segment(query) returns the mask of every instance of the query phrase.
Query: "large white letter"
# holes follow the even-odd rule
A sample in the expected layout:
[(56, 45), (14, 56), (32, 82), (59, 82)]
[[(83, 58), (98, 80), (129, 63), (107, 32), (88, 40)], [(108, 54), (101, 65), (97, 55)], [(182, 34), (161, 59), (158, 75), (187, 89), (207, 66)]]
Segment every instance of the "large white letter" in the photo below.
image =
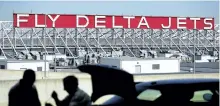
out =
[(113, 16), (113, 20), (112, 18), (113, 22), (112, 26), (113, 24), (113, 28), (123, 28), (123, 26), (116, 26), (115, 23), (115, 16)]
[(168, 26), (163, 26), (165, 25), (161, 24), (162, 28), (170, 28), (171, 26), (171, 17), (169, 17), (169, 21), (168, 24), (169, 22)]
[(128, 19), (128, 28), (130, 28), (130, 23), (131, 19), (136, 18), (134, 17), (125, 16), (122, 18)]
[(17, 27), (20, 27), (20, 22), (28, 22), (28, 20), (24, 19), (20, 19), (20, 17), (28, 17), (30, 15), (28, 14), (17, 14)]
[(204, 27), (204, 29), (212, 29), (213, 25), (212, 26), (212, 22), (206, 22), (208, 21), (212, 21), (212, 18), (208, 18), (204, 19), (204, 24), (207, 25), (211, 25), (208, 27)]
[[(38, 16), (39, 15), (35, 14), (35, 27), (46, 27), (46, 25), (40, 25), (38, 23)], [(45, 14), (44, 16), (46, 17)], [(46, 24), (46, 22), (44, 23)]]
[[(145, 25), (148, 27), (146, 28), (150, 28), (147, 21), (145, 17), (142, 17), (138, 25), (138, 28), (140, 28), (140, 26)], [(144, 23), (141, 22), (144, 21)]]
[[(89, 20), (87, 16), (78, 16), (77, 14), (76, 19), (77, 17), (76, 21), (77, 25), (76, 23), (76, 27), (87, 27), (89, 23)], [(79, 25), (79, 18), (83, 18), (86, 19), (86, 24), (84, 25)]]
[(194, 21), (194, 29), (197, 29), (197, 26), (196, 23), (197, 25), (196, 21), (201, 19), (199, 18), (191, 18), (189, 19)]
[(97, 19), (105, 18), (107, 16), (95, 16), (95, 28), (105, 28), (105, 25), (98, 25), (98, 23), (105, 23), (105, 20), (103, 21)]
[(185, 26), (181, 26), (183, 27), (179, 26), (182, 24), (183, 25), (187, 23), (185, 22), (179, 22), (182, 20), (186, 20), (186, 18), (177, 18), (177, 29), (185, 29), (187, 27)]
[(51, 15), (48, 15), (51, 20), (53, 23), (52, 27), (55, 27), (55, 22), (58, 18), (60, 15), (55, 15), (57, 16), (53, 19)]

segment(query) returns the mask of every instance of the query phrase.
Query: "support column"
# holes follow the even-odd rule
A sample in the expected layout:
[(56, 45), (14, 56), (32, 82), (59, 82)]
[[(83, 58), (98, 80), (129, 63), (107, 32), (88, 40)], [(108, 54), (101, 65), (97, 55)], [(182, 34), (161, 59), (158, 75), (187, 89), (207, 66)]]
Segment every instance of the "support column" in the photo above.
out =
[(1, 30), (0, 28), (1, 33), (2, 37), (1, 35), (2, 41), (2, 50), (4, 47), (4, 37), (3, 26), (1, 22)]
[(131, 34), (127, 36), (131, 36), (131, 48), (132, 47), (131, 51), (134, 52), (135, 51), (135, 53), (133, 54), (137, 55), (136, 52), (135, 48), (136, 49), (135, 47), (134, 49), (134, 45), (135, 45), (132, 41), (133, 39), (135, 41), (134, 33), (134, 29), (131, 29)]
[[(64, 33), (64, 36), (66, 45), (68, 46), (68, 42), (67, 37), (66, 28), (63, 29)], [(66, 56), (67, 54), (66, 48), (67, 49), (65, 45), (64, 52)]]
[[(13, 31), (13, 35), (14, 43), (14, 47), (15, 49), (17, 45), (16, 44), (16, 28), (14, 26)], [(14, 55), (16, 55), (16, 53), (13, 48)], [(4, 44), (4, 40), (3, 38), (3, 42)], [(7, 33), (6, 32), (6, 34), (7, 34)], [(3, 35), (3, 37), (4, 37), (4, 36)], [(3, 46), (4, 46), (4, 45), (3, 44)]]
[(194, 49), (193, 55), (194, 59), (193, 57), (193, 65), (194, 63), (193, 68), (193, 72), (195, 75), (196, 63), (195, 61), (196, 57), (195, 59), (196, 54), (195, 56), (196, 51), (195, 46), (196, 46), (195, 43), (196, 45), (195, 39), (197, 38), (195, 38), (197, 35), (197, 30), (194, 30), (193, 37), (193, 46), (194, 44), (193, 48), (194, 46), (193, 51)]
[(145, 36), (144, 31), (145, 30), (141, 29), (141, 33), (142, 41), (142, 49), (145, 49)]
[(99, 44), (99, 32), (98, 34), (99, 30), (98, 28), (94, 29), (96, 30), (96, 41), (97, 39), (96, 48), (96, 52), (98, 52)]
[(30, 46), (30, 51), (32, 51), (33, 45), (33, 29), (32, 27), (30, 34), (31, 42), (30, 40), (30, 44), (31, 48)]
[(169, 35), (170, 41), (169, 39), (170, 43), (170, 49), (172, 49), (172, 44), (173, 46), (172, 41), (172, 32), (170, 28), (169, 30)]
[[(54, 46), (55, 48), (57, 44), (57, 37), (55, 31), (57, 29), (53, 28), (53, 32), (54, 42)], [(56, 53), (57, 53), (57, 50), (56, 52), (54, 47), (53, 49), (53, 52)], [(50, 35), (49, 34), (49, 36), (50, 36)]]
[(213, 36), (214, 40), (213, 40), (214, 42), (213, 46), (214, 44), (213, 51), (214, 51), (216, 46), (217, 48), (218, 46), (216, 42), (216, 34), (214, 30), (213, 29), (213, 34), (214, 38)]
[[(90, 39), (91, 39), (91, 37), (89, 37), (89, 32), (88, 32), (88, 28), (85, 29), (87, 31), (85, 31), (85, 34), (86, 34), (86, 42), (90, 43)], [(90, 49), (88, 49), (88, 47), (85, 45), (86, 51), (90, 50)], [(82, 40), (81, 40), (82, 38), (81, 37), (82, 37), (82, 35), (80, 35), (80, 41), (79, 42), (81, 42)], [(93, 36), (93, 35), (90, 35)], [(84, 41), (84, 40), (83, 41)]]
[[(46, 37), (45, 36), (47, 35), (44, 34), (45, 28), (42, 28), (42, 34), (41, 38), (43, 42), (43, 44), (45, 47), (46, 48), (47, 47), (45, 41), (46, 43), (45, 39)], [(41, 48), (42, 53), (43, 52), (43, 48)], [(46, 55), (46, 50), (45, 53)]]
[[(78, 40), (78, 28), (75, 28), (75, 38), (73, 39), (76, 39), (76, 45), (77, 45), (79, 41)], [(77, 46), (76, 46), (75, 47), (75, 52), (77, 53), (78, 48), (77, 47)], [(86, 50), (87, 52), (87, 49)]]
[(151, 44), (151, 49), (155, 50), (154, 47), (153, 42), (152, 44), (153, 40), (152, 42), (153, 37), (152, 39), (154, 33), (152, 28), (151, 30), (150, 28), (150, 35), (151, 41), (150, 46)]
[(178, 45), (177, 50), (179, 48), (181, 51), (182, 44), (181, 43), (181, 39), (180, 41), (182, 32), (180, 31), (183, 29), (178, 29), (177, 32)]
[[(111, 35), (112, 39), (111, 44), (114, 50), (115, 46), (116, 48), (116, 42), (117, 44), (116, 39), (118, 37), (115, 37), (115, 32), (113, 28), (111, 30)], [(110, 51), (113, 52), (113, 50)]]
[(163, 38), (163, 29), (160, 29), (160, 36), (159, 34), (160, 38), (160, 43), (158, 44), (161, 44), (161, 47), (164, 48), (164, 45), (162, 40)]
[[(124, 38), (126, 38), (124, 33), (124, 29), (122, 27), (122, 35), (121, 36), (125, 43), (126, 45), (126, 39)], [(124, 51), (124, 47), (122, 42), (121, 48), (125, 53), (126, 56), (126, 52)], [(117, 32), (116, 31), (116, 33), (117, 33)]]

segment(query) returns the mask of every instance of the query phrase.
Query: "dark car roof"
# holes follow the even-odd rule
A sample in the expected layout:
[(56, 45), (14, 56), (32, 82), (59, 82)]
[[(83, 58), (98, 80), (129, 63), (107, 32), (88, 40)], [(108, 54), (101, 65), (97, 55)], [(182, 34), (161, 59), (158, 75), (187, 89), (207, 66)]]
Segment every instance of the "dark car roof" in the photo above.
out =
[[(192, 84), (207, 83), (218, 83), (219, 81), (219, 79), (215, 79), (207, 78), (208, 79), (202, 78), (198, 78), (194, 79), (191, 78), (187, 79), (176, 79), (162, 80), (154, 81), (142, 82), (138, 82), (136, 83), (136, 87), (137, 93), (141, 91), (147, 87), (161, 85), (179, 84)], [(104, 104), (109, 104), (113, 103), (120, 102), (120, 100), (124, 100), (122, 98), (118, 96), (114, 96), (114, 97), (106, 101)]]
[[(144, 82), (136, 84), (136, 92), (139, 93), (143, 91), (144, 89), (149, 88), (159, 89), (162, 90), (162, 89), (166, 91), (170, 88), (168, 87), (175, 87), (176, 90), (179, 90), (186, 87), (188, 88), (189, 86), (192, 91), (192, 87), (194, 89), (200, 89), (206, 88), (204, 84), (209, 84), (206, 86), (215, 87), (216, 87), (216, 84), (213, 83), (219, 83), (219, 79), (215, 79), (207, 78), (209, 79), (201, 78), (195, 79), (189, 78), (191, 79), (178, 79), (162, 80), (148, 82)], [(212, 86), (210, 86), (210, 84), (215, 84)], [(205, 87), (201, 87), (202, 84)], [(198, 88), (197, 87), (197, 86), (201, 86)], [(172, 85), (170, 86), (167, 85)]]
[(147, 85), (151, 86), (152, 85), (159, 85), (174, 84), (187, 84), (202, 83), (206, 83), (215, 82), (219, 82), (219, 79), (207, 78), (208, 79), (202, 78), (198, 78), (194, 79), (191, 78), (187, 79), (174, 79), (164, 80), (152, 81), (139, 83), (136, 85)]

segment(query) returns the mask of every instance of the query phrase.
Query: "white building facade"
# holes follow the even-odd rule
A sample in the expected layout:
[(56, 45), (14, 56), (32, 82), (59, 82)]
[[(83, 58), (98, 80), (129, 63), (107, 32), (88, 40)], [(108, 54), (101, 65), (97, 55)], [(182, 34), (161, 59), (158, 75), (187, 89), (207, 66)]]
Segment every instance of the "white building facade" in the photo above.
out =
[(130, 58), (126, 57), (124, 58), (101, 58), (100, 60), (100, 64), (107, 65), (118, 68), (122, 69), (132, 74), (143, 73), (175, 73), (180, 72), (180, 61), (179, 59), (161, 58), (142, 59), (138, 58)]
[(0, 60), (0, 69), (13, 70), (20, 70), (33, 69), (35, 71), (49, 71), (49, 63), (48, 61), (34, 60)]

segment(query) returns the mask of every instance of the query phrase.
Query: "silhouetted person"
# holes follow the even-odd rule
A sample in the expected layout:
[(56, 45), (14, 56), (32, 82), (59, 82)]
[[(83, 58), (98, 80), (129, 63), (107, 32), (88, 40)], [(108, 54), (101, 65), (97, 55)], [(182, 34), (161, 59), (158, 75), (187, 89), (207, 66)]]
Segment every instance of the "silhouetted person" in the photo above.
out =
[(92, 58), (95, 58), (95, 54), (92, 54)]
[(40, 101), (38, 97), (38, 95), (35, 85), (34, 87), (35, 77), (35, 72), (33, 70), (29, 69), (25, 70), (25, 71), (23, 75), (23, 78), (15, 85), (10, 89), (9, 93), (8, 97), (9, 95), (9, 102), (8, 106), (41, 106)]
[(84, 61), (83, 61), (85, 65), (87, 62), (87, 53), (84, 57)]
[(97, 62), (99, 65), (101, 57), (99, 56), (97, 56)]
[(87, 64), (91, 63), (90, 62), (90, 56), (88, 54), (87, 59)]
[(69, 95), (61, 101), (59, 100), (56, 92), (54, 91), (53, 90), (52, 97), (55, 101), (57, 106), (90, 106), (91, 104), (91, 100), (88, 94), (83, 91), (79, 88), (78, 87), (78, 79), (74, 76), (67, 76), (67, 77), (63, 79), (64, 89), (65, 90), (66, 90)]

